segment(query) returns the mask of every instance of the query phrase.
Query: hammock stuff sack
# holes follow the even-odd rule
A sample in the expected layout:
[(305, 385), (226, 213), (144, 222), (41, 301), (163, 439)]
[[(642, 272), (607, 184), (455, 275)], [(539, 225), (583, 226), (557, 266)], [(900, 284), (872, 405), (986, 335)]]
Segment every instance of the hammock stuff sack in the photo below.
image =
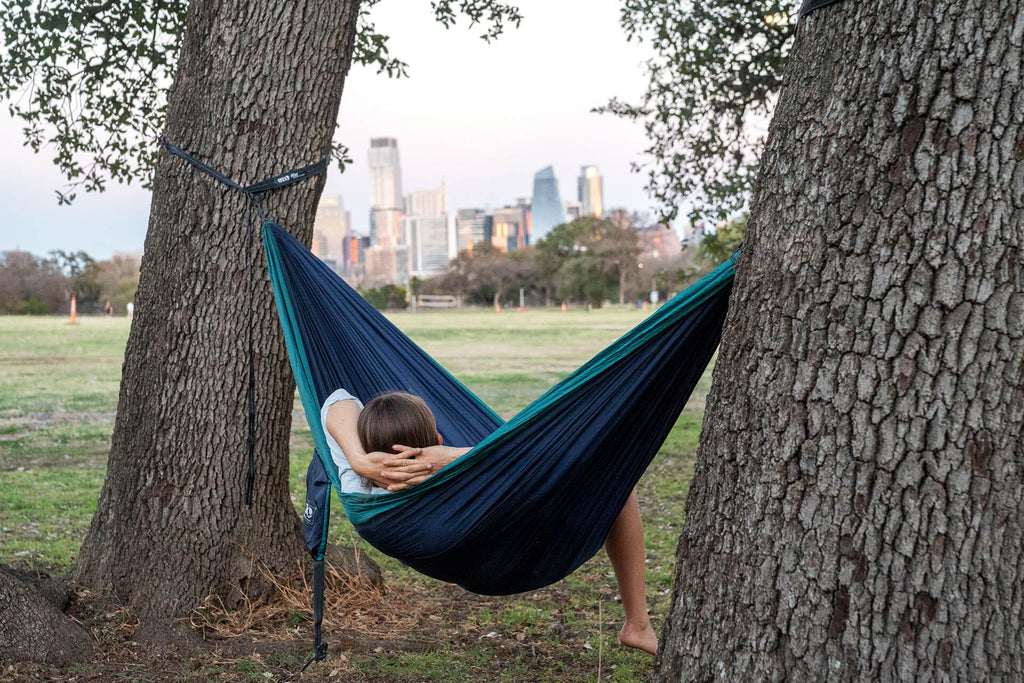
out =
[(320, 503), (307, 502), (307, 540), (315, 557), (322, 554), (331, 489), (341, 490), (319, 418), (322, 402), (341, 386), (364, 402), (385, 391), (405, 391), (422, 397), (434, 413), (445, 445), (476, 446), (420, 485), (386, 495), (340, 493), (345, 512), (361, 536), (378, 549), (422, 573), (480, 594), (499, 595), (528, 591), (554, 583), (574, 571), (599, 550), (630, 493), (666, 438), (719, 343), (735, 266), (731, 259), (678, 295), (506, 423), (280, 226), (266, 221), (261, 229), (270, 277), (293, 371), (316, 449), (309, 479), (320, 491)]

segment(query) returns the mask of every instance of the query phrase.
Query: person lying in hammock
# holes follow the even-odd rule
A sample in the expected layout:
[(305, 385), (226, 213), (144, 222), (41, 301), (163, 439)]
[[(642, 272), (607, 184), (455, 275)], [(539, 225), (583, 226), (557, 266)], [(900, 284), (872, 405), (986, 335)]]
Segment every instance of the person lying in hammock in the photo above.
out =
[[(379, 395), (363, 407), (360, 401), (345, 390), (341, 389), (331, 394), (323, 404), (321, 415), (332, 457), (338, 468), (342, 492), (384, 494), (413, 486), (423, 481), (471, 449), (444, 446), (433, 415), (423, 399), (410, 394), (397, 392)], [(619, 643), (654, 654), (657, 649), (657, 637), (647, 617), (644, 532), (635, 488), (612, 527), (605, 541), (605, 548), (612, 563), (627, 622), (619, 632)]]

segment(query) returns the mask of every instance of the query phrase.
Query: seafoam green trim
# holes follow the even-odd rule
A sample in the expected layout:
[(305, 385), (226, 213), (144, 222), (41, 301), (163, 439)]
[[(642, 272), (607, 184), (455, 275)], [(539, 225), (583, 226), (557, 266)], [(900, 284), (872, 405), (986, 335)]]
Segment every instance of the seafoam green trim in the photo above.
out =
[(471, 450), (422, 483), (414, 487), (386, 495), (340, 493), (346, 514), (354, 524), (360, 524), (383, 512), (397, 507), (412, 498), (443, 484), (483, 459), (496, 450), (521, 428), (538, 420), (546, 411), (595, 377), (645, 345), (728, 285), (734, 278), (734, 256), (664, 305), (659, 310), (556, 385)]
[(332, 459), (320, 419), (320, 406), (311, 388), (313, 383), (308, 361), (298, 332), (299, 328), (283, 272), (283, 267), (275, 238), (271, 229), (272, 223), (264, 222), (261, 232), (269, 273), (279, 317), (284, 334), (287, 350), (304, 410), (307, 416), (315, 447), (334, 490), (341, 492), (337, 468)]

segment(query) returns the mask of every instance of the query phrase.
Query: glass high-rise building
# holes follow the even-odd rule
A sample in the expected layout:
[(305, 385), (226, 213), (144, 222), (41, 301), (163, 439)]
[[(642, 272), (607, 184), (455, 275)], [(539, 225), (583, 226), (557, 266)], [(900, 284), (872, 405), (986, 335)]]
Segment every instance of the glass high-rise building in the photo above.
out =
[(530, 244), (531, 226), (532, 218), (530, 201), (525, 198), (517, 199), (517, 205), (498, 209), (493, 212), (493, 224), (491, 238), (491, 244), (501, 251), (512, 251), (526, 247)]
[(409, 271), (411, 276), (427, 278), (442, 274), (448, 269), (448, 236), (449, 222), (446, 215), (421, 216), (405, 216), (402, 220), (405, 242), (409, 250)]
[(344, 268), (344, 242), (351, 232), (351, 216), (349, 211), (345, 210), (344, 203), (341, 195), (321, 196), (317, 209), (314, 227), (314, 238), (318, 245), (319, 251), (318, 256), (326, 262), (333, 263), (335, 269), (347, 274)]
[(400, 218), (403, 212), (401, 172), (397, 140), (393, 138), (372, 138), (369, 152), (370, 200), (370, 220), (371, 240), (373, 244), (394, 247), (401, 243)]
[(427, 190), (415, 191), (405, 196), (404, 201), (404, 208), (407, 216), (435, 216), (447, 214), (447, 193), (446, 186), (443, 181), (438, 190)]
[(559, 191), (558, 182), (552, 167), (549, 166), (535, 173), (534, 180), (532, 202), (532, 222), (530, 239), (532, 243), (545, 236), (553, 228), (566, 222), (566, 217)]
[(581, 168), (581, 173), (578, 179), (578, 198), (581, 205), (583, 216), (603, 217), (603, 180), (596, 165), (588, 165)]
[(487, 242), (491, 242), (493, 230), (493, 214), (489, 214), (480, 209), (461, 209), (457, 212), (456, 227), (457, 253)]

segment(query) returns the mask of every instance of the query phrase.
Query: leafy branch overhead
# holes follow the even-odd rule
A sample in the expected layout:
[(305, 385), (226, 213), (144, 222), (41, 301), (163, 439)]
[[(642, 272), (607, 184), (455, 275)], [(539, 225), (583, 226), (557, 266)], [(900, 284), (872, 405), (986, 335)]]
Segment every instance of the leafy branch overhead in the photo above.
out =
[[(102, 191), (109, 180), (129, 184), (136, 180), (148, 187), (157, 150), (155, 141), (165, 125), (167, 93), (173, 81), (189, 3), (185, 0), (112, 0), (101, 4), (90, 0), (67, 0), (58, 4), (41, 0), (7, 0), (0, 19), (3, 42), (0, 48), (0, 97), (8, 102), (9, 114), (22, 122), (26, 144), (36, 152), (52, 149), (54, 163), (68, 180), (68, 187), (57, 193), (60, 203), (71, 203), (77, 190)], [(469, 19), (471, 27), (481, 24), (486, 42), (498, 37), (508, 25), (518, 26), (521, 17), (516, 7), (496, 0), (435, 0), (431, 3), (436, 19), (449, 29), (461, 15)], [(408, 65), (390, 53), (387, 36), (377, 31), (368, 14), (380, 0), (363, 1), (353, 59), (391, 77), (407, 76)], [(334, 152), (341, 168), (349, 161), (345, 147), (336, 143)]]
[(620, 18), (628, 40), (651, 44), (656, 54), (646, 62), (649, 83), (641, 101), (632, 104), (615, 98), (595, 111), (612, 114), (643, 123), (649, 143), (644, 160), (633, 169), (646, 172), (648, 192), (660, 206), (664, 219), (674, 219), (680, 205), (689, 206), (692, 219), (701, 216), (723, 218), (745, 206), (755, 175), (768, 121), (781, 85), (782, 72), (792, 42), (797, 4), (786, 0), (625, 0)]

